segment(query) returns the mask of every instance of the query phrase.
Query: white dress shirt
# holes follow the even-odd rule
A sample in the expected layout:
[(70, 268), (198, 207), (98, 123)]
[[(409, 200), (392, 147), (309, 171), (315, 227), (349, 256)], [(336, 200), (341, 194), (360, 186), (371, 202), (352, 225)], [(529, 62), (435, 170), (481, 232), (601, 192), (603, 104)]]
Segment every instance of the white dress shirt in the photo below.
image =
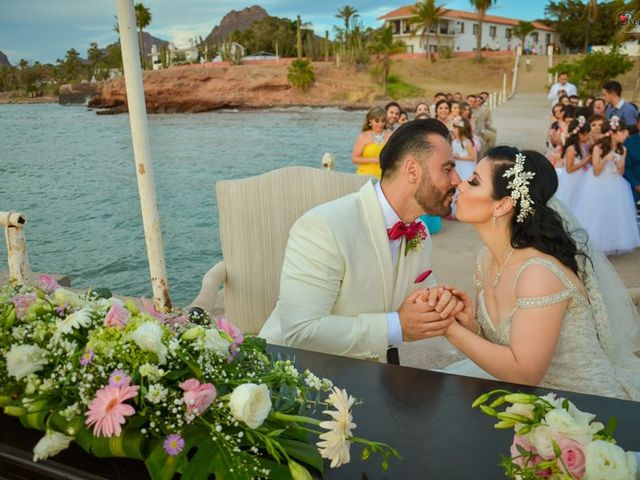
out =
[(565, 90), (566, 93), (569, 97), (573, 95), (577, 95), (577, 90), (576, 86), (568, 82), (565, 84), (558, 82), (553, 84), (548, 95), (548, 99), (551, 103), (553, 107), (559, 100), (559, 96), (558, 92), (561, 90)]
[[(385, 226), (387, 230), (400, 221), (400, 218), (390, 205), (382, 190), (379, 181), (374, 186), (375, 191), (382, 210)], [(389, 346), (397, 346), (402, 344), (403, 340), (402, 331), (398, 312), (387, 312), (388, 338)], [(391, 251), (392, 263), (394, 267), (398, 258), (402, 238), (394, 240), (389, 239), (390, 251)]]

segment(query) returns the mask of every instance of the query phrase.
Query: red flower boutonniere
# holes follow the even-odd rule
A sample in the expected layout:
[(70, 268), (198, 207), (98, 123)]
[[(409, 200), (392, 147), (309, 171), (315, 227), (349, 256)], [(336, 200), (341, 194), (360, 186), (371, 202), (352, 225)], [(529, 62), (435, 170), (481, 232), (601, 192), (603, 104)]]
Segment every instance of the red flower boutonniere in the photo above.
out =
[(424, 224), (420, 221), (416, 221), (411, 223), (408, 227), (405, 237), (406, 240), (404, 252), (405, 257), (409, 251), (415, 249), (420, 249), (422, 246), (422, 241), (427, 238), (427, 232)]

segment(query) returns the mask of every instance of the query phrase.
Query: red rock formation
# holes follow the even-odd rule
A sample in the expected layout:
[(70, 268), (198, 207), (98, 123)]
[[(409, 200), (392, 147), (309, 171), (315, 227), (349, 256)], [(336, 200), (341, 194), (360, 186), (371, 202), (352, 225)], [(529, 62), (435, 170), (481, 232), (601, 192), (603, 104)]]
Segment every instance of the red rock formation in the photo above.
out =
[[(200, 112), (225, 108), (263, 108), (300, 105), (364, 108), (370, 106), (379, 90), (366, 72), (360, 73), (349, 67), (338, 69), (332, 64), (315, 63), (317, 83), (306, 92), (293, 89), (287, 80), (288, 61), (272, 62), (234, 66), (215, 64), (195, 65), (145, 72), (144, 77), (146, 104), (148, 113)], [(89, 107), (113, 109), (115, 114), (126, 110), (126, 95), (124, 78), (120, 77), (104, 84), (100, 95), (91, 100)]]

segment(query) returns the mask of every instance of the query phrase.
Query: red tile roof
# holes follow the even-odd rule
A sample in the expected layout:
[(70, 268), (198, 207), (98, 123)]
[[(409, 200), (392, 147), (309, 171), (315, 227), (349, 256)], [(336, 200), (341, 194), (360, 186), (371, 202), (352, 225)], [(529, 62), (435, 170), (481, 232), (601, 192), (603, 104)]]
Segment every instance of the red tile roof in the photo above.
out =
[[(404, 18), (415, 16), (411, 9), (415, 6), (413, 5), (406, 5), (390, 12), (378, 18), (382, 20)], [(443, 17), (445, 18), (471, 20), (478, 21), (478, 16), (475, 12), (471, 12), (449, 9)], [(510, 18), (490, 15), (485, 15), (484, 22), (496, 23), (514, 26), (518, 25), (519, 20)], [(539, 30), (550, 31), (555, 31), (555, 29), (546, 25), (539, 21), (533, 21), (532, 23), (535, 28)]]

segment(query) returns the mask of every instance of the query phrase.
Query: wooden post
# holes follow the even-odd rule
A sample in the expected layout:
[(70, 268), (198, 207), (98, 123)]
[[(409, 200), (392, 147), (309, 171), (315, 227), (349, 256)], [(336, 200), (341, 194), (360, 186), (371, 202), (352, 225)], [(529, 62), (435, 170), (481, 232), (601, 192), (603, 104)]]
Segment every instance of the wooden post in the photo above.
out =
[(128, 107), (132, 137), (135, 166), (137, 177), (145, 236), (155, 307), (160, 313), (171, 308), (162, 239), (150, 150), (143, 82), (137, 42), (135, 17), (133, 0), (116, 0)]
[(24, 232), (24, 227), (26, 223), (26, 219), (25, 215), (15, 212), (0, 212), (0, 225), (4, 225), (5, 229), (5, 238), (8, 258), (9, 280), (23, 286), (28, 280), (31, 272), (28, 260), (26, 238)]

